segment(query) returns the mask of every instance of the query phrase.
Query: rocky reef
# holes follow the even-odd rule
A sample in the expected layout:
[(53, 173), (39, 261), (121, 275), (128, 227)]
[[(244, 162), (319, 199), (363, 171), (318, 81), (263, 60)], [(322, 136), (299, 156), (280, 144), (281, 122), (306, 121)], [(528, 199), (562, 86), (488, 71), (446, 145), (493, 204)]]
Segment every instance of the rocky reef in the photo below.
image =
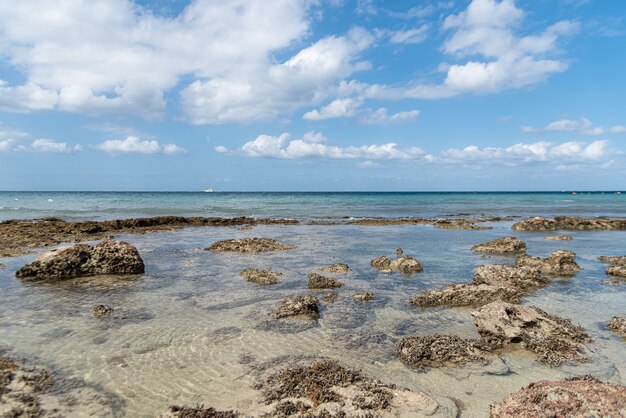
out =
[(206, 407), (203, 405), (199, 405), (195, 407), (181, 406), (170, 406), (167, 411), (159, 415), (159, 418), (236, 418), (243, 416), (237, 412), (232, 410), (226, 411), (219, 411), (211, 407)]
[(124, 274), (140, 274), (144, 272), (144, 264), (136, 248), (132, 245), (123, 241), (105, 240), (94, 246), (86, 244), (78, 244), (60, 248), (49, 251), (40, 256), (37, 260), (24, 266), (16, 272), (16, 276), (23, 279), (51, 279), (58, 280), (79, 277), (109, 274), (113, 275)]
[(473, 251), (482, 253), (504, 255), (526, 253), (526, 243), (516, 237), (510, 236), (505, 237), (493, 240), (486, 243), (476, 245), (472, 247)]
[(246, 281), (254, 283), (258, 285), (263, 286), (279, 283), (279, 279), (282, 275), (282, 273), (268, 269), (263, 269), (247, 268), (240, 272), (240, 274)]
[(626, 338), (626, 317), (621, 317), (615, 316), (609, 321), (608, 325), (609, 329), (618, 333), (623, 337)]
[(547, 258), (542, 258), (525, 255), (519, 256), (516, 261), (516, 266), (522, 267), (525, 266), (536, 268), (540, 270), (544, 274), (560, 276), (570, 276), (582, 270), (575, 260), (576, 255), (574, 252), (566, 250), (556, 250), (551, 252)]
[(610, 263), (606, 270), (607, 275), (619, 278), (626, 278), (626, 256), (601, 256), (597, 258), (603, 262)]
[(255, 238), (251, 238), (235, 239), (219, 241), (206, 248), (207, 251), (222, 252), (258, 253), (262, 252), (281, 251), (298, 248), (294, 245), (284, 244), (274, 239), (253, 237)]
[(515, 266), (499, 264), (485, 265), (477, 267), (474, 271), (473, 284), (484, 284), (517, 289), (526, 291), (539, 289), (549, 283), (546, 279), (541, 276), (539, 269), (533, 266)]
[(319, 269), (320, 271), (328, 273), (341, 274), (347, 274), (350, 270), (350, 268), (348, 264), (342, 263), (335, 263), (337, 264), (330, 265)]
[(518, 222), (512, 225), (512, 230), (523, 231), (546, 231), (569, 230), (587, 231), (592, 230), (626, 230), (626, 219), (592, 218), (584, 218), (572, 216), (559, 216), (551, 219), (540, 217), (536, 217)]
[(453, 307), (478, 307), (494, 301), (500, 300), (514, 303), (518, 303), (525, 294), (518, 289), (511, 287), (494, 286), (485, 284), (453, 284), (442, 289), (423, 292), (419, 294), (410, 300), (411, 304), (421, 307), (434, 307), (438, 306)]
[(402, 249), (398, 248), (396, 251), (397, 259), (391, 259), (385, 256), (381, 256), (374, 259), (370, 262), (370, 265), (380, 271), (385, 272), (389, 272), (396, 271), (405, 274), (410, 274), (422, 271), (423, 269), (423, 264), (416, 259), (410, 256), (405, 256)]
[(602, 382), (590, 376), (584, 376), (558, 381), (540, 381), (532, 383), (519, 391), (507, 396), (497, 404), (490, 407), (490, 418), (541, 418), (564, 417), (620, 417), (626, 415), (626, 386)]
[(315, 273), (309, 273), (308, 276), (308, 289), (325, 289), (338, 288), (343, 286), (342, 282), (333, 278), (331, 278)]
[(441, 335), (437, 334), (435, 335), (408, 337), (403, 338), (397, 345), (397, 352), (398, 356), (402, 362), (413, 367), (419, 368), (432, 367), (452, 367), (461, 365), (470, 362), (486, 362), (490, 356), (488, 352), (484, 349), (480, 340), (476, 339), (466, 339), (451, 335)]
[(313, 296), (307, 295), (305, 296), (298, 296), (286, 299), (282, 301), (277, 309), (273, 312), (272, 316), (276, 319), (288, 317), (297, 317), (305, 319), (317, 320), (319, 317), (319, 300)]

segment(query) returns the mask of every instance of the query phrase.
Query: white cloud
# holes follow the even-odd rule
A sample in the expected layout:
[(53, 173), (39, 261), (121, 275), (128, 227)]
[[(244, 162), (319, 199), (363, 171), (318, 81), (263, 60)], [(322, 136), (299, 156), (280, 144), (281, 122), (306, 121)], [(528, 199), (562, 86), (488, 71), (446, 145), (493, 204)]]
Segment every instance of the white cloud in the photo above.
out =
[(601, 135), (609, 133), (626, 133), (626, 127), (622, 125), (617, 125), (607, 128), (595, 125), (588, 119), (583, 117), (578, 120), (564, 119), (554, 121), (542, 128), (535, 128), (528, 126), (522, 126), (521, 128), (523, 132), (531, 133), (544, 132), (556, 132), (560, 131), (565, 132), (575, 132), (579, 134), (593, 136)]
[(370, 145), (341, 147), (337, 145), (329, 144), (324, 136), (313, 131), (304, 135), (302, 139), (292, 139), (288, 133), (284, 133), (278, 136), (260, 135), (254, 140), (246, 143), (240, 148), (234, 151), (230, 151), (226, 147), (220, 146), (216, 147), (216, 152), (238, 154), (250, 157), (265, 157), (287, 159), (307, 158), (314, 157), (336, 159), (398, 160), (407, 160), (419, 158), (425, 153), (418, 147), (399, 148), (396, 143), (388, 143), (381, 145)]
[(410, 29), (390, 32), (389, 39), (391, 43), (400, 44), (418, 44), (423, 42), (427, 37), (429, 26), (425, 24), (417, 28)]
[(368, 111), (362, 116), (361, 121), (366, 124), (385, 124), (405, 122), (417, 119), (419, 117), (420, 111), (418, 110), (402, 111), (389, 115), (387, 109), (382, 107), (374, 111)]
[[(56, 142), (51, 140), (45, 139), (38, 139), (33, 141), (31, 145), (32, 150), (38, 152), (69, 153), (74, 149), (65, 142)], [(76, 148), (77, 151), (81, 148)]]
[(368, 169), (380, 168), (384, 166), (383, 165), (377, 162), (369, 160), (365, 160), (367, 161), (358, 162), (356, 165), (357, 168)]
[(303, 119), (314, 121), (324, 120), (326, 119), (342, 117), (350, 117), (354, 116), (356, 112), (363, 102), (361, 99), (349, 98), (345, 98), (343, 99), (337, 99), (333, 101), (319, 110), (313, 110), (304, 114)]
[(13, 130), (0, 130), (0, 152), (33, 152), (56, 153), (69, 153), (73, 151), (81, 151), (82, 149), (80, 145), (71, 146), (64, 142), (57, 142), (49, 139), (35, 138), (30, 134), (17, 130)]
[(383, 107), (376, 110), (366, 108), (362, 108), (363, 100), (359, 98), (344, 98), (335, 100), (318, 110), (316, 109), (308, 112), (303, 115), (303, 119), (313, 121), (317, 121), (335, 118), (343, 118), (356, 117), (361, 122), (365, 124), (387, 124), (404, 122), (416, 119), (420, 114), (419, 110), (413, 110), (397, 112), (390, 115), (387, 109)]
[(11, 139), (3, 139), (5, 140), (0, 140), (0, 152), (6, 152), (11, 150), (12, 145), (14, 141)]
[(174, 144), (166, 144), (162, 146), (155, 140), (141, 140), (137, 137), (133, 136), (129, 136), (123, 140), (107, 140), (97, 145), (96, 148), (102, 151), (112, 154), (129, 154), (133, 153), (146, 154), (155, 154), (159, 153), (168, 154), (174, 154), (187, 152), (183, 149)]

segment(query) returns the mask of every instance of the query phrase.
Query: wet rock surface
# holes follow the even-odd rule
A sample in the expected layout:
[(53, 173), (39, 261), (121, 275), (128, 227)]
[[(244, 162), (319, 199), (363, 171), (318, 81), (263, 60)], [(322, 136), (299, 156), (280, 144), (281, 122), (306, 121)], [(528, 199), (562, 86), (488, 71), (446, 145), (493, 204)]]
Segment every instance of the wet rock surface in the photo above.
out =
[(335, 279), (331, 278), (315, 273), (309, 273), (308, 276), (308, 289), (323, 289), (338, 288), (343, 286), (342, 282)]
[(334, 303), (337, 299), (339, 296), (339, 294), (335, 291), (331, 291), (322, 297), (322, 300), (328, 303)]
[(403, 251), (399, 248), (396, 252), (398, 257), (395, 259), (391, 259), (385, 256), (378, 257), (370, 262), (370, 265), (380, 271), (386, 272), (390, 272), (394, 271), (403, 273), (404, 274), (410, 274), (422, 271), (423, 267), (422, 263), (410, 256), (403, 255)]
[(318, 310), (319, 300), (315, 297), (308, 295), (304, 296), (298, 296), (283, 300), (272, 315), (275, 319), (290, 317), (297, 317), (305, 319), (317, 320), (319, 317), (319, 308)]
[(510, 236), (505, 237), (490, 241), (486, 243), (476, 245), (472, 247), (472, 250), (476, 252), (505, 255), (510, 254), (518, 254), (526, 252), (526, 243), (516, 237)]
[(590, 376), (581, 377), (558, 381), (540, 381), (532, 383), (521, 390), (506, 397), (497, 404), (491, 406), (490, 418), (498, 418), (512, 417), (519, 418), (578, 417), (618, 417), (626, 415), (626, 386), (602, 382)]
[(123, 241), (105, 240), (94, 246), (86, 244), (78, 244), (49, 251), (40, 256), (37, 260), (24, 266), (16, 272), (16, 276), (23, 279), (48, 279), (59, 280), (80, 277), (99, 275), (140, 274), (144, 272), (144, 264), (136, 248), (132, 245)]
[(500, 264), (495, 264), (491, 265), (485, 265), (477, 267), (474, 271), (473, 284), (485, 284), (493, 286), (512, 288), (528, 291), (540, 288), (550, 283), (541, 276), (539, 269), (533, 266), (516, 266)]
[(114, 310), (113, 308), (106, 305), (98, 305), (94, 307), (93, 307), (91, 311), (93, 316), (98, 318), (100, 317), (109, 316), (113, 314)]
[(347, 274), (350, 270), (350, 268), (348, 264), (342, 263), (337, 263), (332, 265), (324, 267), (319, 269), (320, 271), (328, 273), (341, 274)]
[(6, 266), (4, 264), (0, 263), (0, 270), (2, 270), (6, 268)]
[(243, 416), (237, 412), (232, 410), (228, 411), (219, 411), (211, 407), (205, 407), (203, 404), (195, 407), (181, 406), (172, 406), (165, 412), (158, 416), (161, 418), (237, 418)]
[(573, 238), (571, 236), (567, 235), (547, 235), (543, 238), (547, 240), (562, 241), (571, 241)]
[(522, 291), (516, 288), (509, 287), (495, 286), (484, 284), (454, 284), (439, 290), (436, 290), (423, 292), (411, 299), (410, 303), (420, 307), (434, 307), (438, 306), (453, 307), (478, 307), (494, 301), (500, 300), (514, 303), (518, 303), (524, 295)]
[(240, 272), (240, 274), (246, 281), (254, 283), (258, 285), (263, 286), (279, 283), (279, 279), (282, 275), (282, 273), (278, 272), (268, 269), (267, 270), (251, 268), (247, 268)]
[(433, 223), (433, 227), (439, 229), (449, 229), (472, 230), (486, 230), (493, 229), (491, 226), (477, 225), (475, 221), (465, 220), (440, 220)]
[(151, 232), (169, 231), (187, 227), (214, 226), (212, 227), (227, 226), (268, 225), (298, 224), (297, 220), (279, 219), (257, 219), (246, 217), (233, 218), (161, 216), (160, 217), (124, 219), (101, 221), (67, 222), (57, 218), (52, 218), (29, 220), (11, 220), (0, 222), (0, 256), (16, 256), (35, 248), (51, 246), (66, 242), (72, 242), (89, 241), (107, 238), (112, 234), (139, 234)]
[(261, 392), (262, 400), (271, 408), (270, 417), (341, 417), (412, 416), (433, 415), (441, 406), (435, 399), (424, 393), (401, 388), (370, 377), (361, 371), (350, 369), (333, 360), (315, 358), (290, 359), (280, 359), (281, 368), (271, 367), (263, 369), (259, 372), (255, 388)]
[(374, 294), (369, 292), (360, 292), (362, 293), (358, 293), (353, 296), (353, 299), (357, 301), (370, 301), (374, 299)]
[(573, 325), (569, 320), (551, 315), (535, 307), (518, 305), (497, 301), (484, 306), (472, 314), (477, 330), (485, 342), (485, 345), (495, 349), (512, 344), (520, 344), (524, 348), (537, 354), (539, 362), (558, 366), (569, 361), (586, 361), (587, 359), (582, 353), (583, 344), (591, 339), (582, 327)]
[(626, 256), (599, 256), (598, 259), (599, 261), (612, 264), (626, 264)]
[(479, 339), (466, 339), (451, 335), (443, 335), (437, 334), (435, 335), (408, 337), (403, 338), (397, 345), (397, 352), (398, 356), (403, 363), (416, 368), (455, 366), (462, 365), (469, 362), (487, 362), (490, 356), (488, 352), (484, 349), (483, 344)]
[(566, 250), (556, 250), (551, 252), (547, 258), (542, 258), (526, 255), (522, 255), (518, 257), (515, 264), (521, 267), (525, 266), (537, 268), (544, 274), (562, 276), (570, 276), (582, 270), (575, 260), (576, 255), (574, 252)]
[(219, 241), (206, 248), (204, 250), (219, 252), (230, 252), (253, 253), (290, 250), (296, 248), (296, 246), (288, 244), (284, 244), (274, 239), (266, 238), (256, 238), (249, 238), (235, 239)]
[(626, 230), (626, 219), (592, 218), (584, 218), (572, 216), (559, 216), (551, 219), (540, 217), (536, 217), (518, 222), (512, 225), (512, 230), (523, 231), (545, 231), (568, 230)]
[(607, 267), (606, 272), (607, 275), (622, 278), (626, 278), (626, 264), (612, 264)]
[(626, 317), (621, 317), (615, 316), (609, 321), (608, 325), (609, 329), (618, 333), (623, 337), (626, 338)]

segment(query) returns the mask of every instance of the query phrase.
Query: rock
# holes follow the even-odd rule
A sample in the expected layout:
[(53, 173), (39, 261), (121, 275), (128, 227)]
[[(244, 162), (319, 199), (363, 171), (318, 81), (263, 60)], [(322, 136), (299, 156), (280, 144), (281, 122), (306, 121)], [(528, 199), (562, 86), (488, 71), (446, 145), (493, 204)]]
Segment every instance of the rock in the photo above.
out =
[(0, 270), (2, 270), (6, 268), (6, 266), (4, 264), (0, 263)]
[(572, 275), (581, 270), (580, 266), (575, 261), (576, 254), (574, 252), (566, 250), (556, 250), (551, 252), (547, 258), (543, 259), (526, 255), (519, 256), (516, 261), (516, 266), (527, 266), (537, 268), (543, 273), (545, 274), (561, 276), (567, 276)]
[(626, 386), (602, 382), (590, 376), (585, 376), (558, 381), (540, 381), (532, 383), (522, 390), (507, 396), (497, 404), (490, 407), (490, 418), (541, 418), (564, 417), (622, 417), (626, 415)]
[(568, 230), (626, 230), (626, 219), (590, 218), (583, 218), (572, 216), (560, 216), (553, 219), (548, 219), (541, 217), (537, 217), (529, 219), (516, 223), (512, 227), (513, 230), (522, 231), (545, 231)]
[(78, 244), (60, 248), (46, 252), (35, 261), (23, 267), (15, 273), (17, 277), (27, 279), (62, 279), (98, 275), (137, 274), (144, 273), (144, 264), (136, 248), (130, 244), (122, 241), (106, 240), (94, 246), (86, 244)]
[(315, 297), (307, 295), (308, 296), (298, 296), (283, 300), (277, 310), (273, 314), (273, 318), (298, 317), (308, 319), (317, 320), (319, 317), (319, 308), (318, 310), (319, 300)]
[[(381, 256), (371, 261), (370, 265), (379, 270), (385, 272), (397, 271), (406, 274), (410, 274), (422, 271), (423, 267), (422, 263), (410, 256), (404, 256), (402, 255), (395, 259), (391, 259), (385, 256)], [(403, 254), (402, 249), (398, 249), (395, 253)]]
[(547, 235), (543, 237), (547, 240), (568, 241), (572, 241), (572, 237), (568, 235)]
[(93, 307), (91, 311), (93, 315), (93, 316), (98, 317), (108, 316), (114, 313), (114, 309), (108, 306), (104, 305), (98, 305), (94, 307)]
[(457, 220), (439, 220), (433, 223), (434, 228), (441, 229), (450, 229), (473, 230), (488, 230), (493, 228), (489, 226), (480, 226), (475, 224), (475, 221), (463, 220), (462, 218)]
[(542, 277), (538, 269), (534, 267), (524, 266), (519, 267), (515, 266), (499, 264), (485, 265), (477, 267), (474, 271), (473, 284), (485, 284), (494, 286), (519, 289), (520, 290), (532, 290), (540, 288), (548, 284), (548, 281)]
[(511, 236), (507, 236), (499, 239), (493, 240), (483, 244), (479, 244), (472, 247), (472, 251), (492, 254), (503, 254), (501, 255), (524, 253), (526, 252), (526, 243), (515, 237)]
[(252, 268), (247, 268), (240, 272), (240, 275), (248, 281), (262, 286), (275, 284), (279, 282), (279, 278), (283, 274), (269, 269), (265, 270)]
[(204, 407), (204, 405), (200, 405), (195, 407), (181, 406), (170, 406), (166, 412), (159, 415), (159, 418), (236, 418), (242, 416), (237, 412), (232, 410), (228, 411), (219, 411), (211, 407)]
[(323, 300), (328, 303), (334, 303), (339, 296), (339, 294), (338, 293), (334, 291), (331, 291), (322, 297), (322, 301)]
[(606, 270), (606, 274), (612, 276), (622, 278), (626, 278), (626, 264), (612, 264), (608, 266)]
[(523, 294), (519, 289), (511, 287), (494, 286), (485, 284), (453, 284), (442, 289), (424, 292), (411, 299), (410, 303), (417, 306), (424, 307), (446, 306), (447, 307), (478, 307), (497, 300), (518, 303), (521, 299)]
[(338, 288), (343, 286), (343, 283), (335, 279), (326, 277), (316, 273), (309, 273), (308, 276), (308, 289), (319, 289)]
[(219, 252), (230, 252), (253, 253), (288, 250), (297, 248), (296, 246), (288, 244), (283, 244), (274, 239), (264, 238), (244, 238), (242, 239), (235, 239), (220, 241), (213, 244), (204, 250)]
[(570, 360), (579, 361), (587, 360), (581, 353), (583, 343), (591, 339), (582, 327), (573, 325), (571, 321), (548, 314), (537, 307), (516, 305), (500, 301), (496, 301), (484, 306), (471, 314), (478, 331), (487, 345), (493, 348), (501, 348), (513, 343), (520, 343), (524, 348), (537, 354), (540, 362), (558, 366)]
[(599, 256), (598, 259), (599, 261), (612, 264), (626, 264), (626, 256)]
[(401, 340), (397, 346), (397, 353), (401, 361), (410, 366), (419, 368), (430, 367), (456, 366), (471, 362), (486, 362), (490, 354), (483, 349), (481, 341), (472, 339), (466, 339), (450, 335), (438, 335), (406, 337)]
[(361, 292), (363, 293), (358, 293), (353, 296), (354, 300), (359, 301), (370, 301), (374, 299), (374, 294), (369, 292)]
[[(273, 408), (268, 416), (283, 417), (340, 417), (349, 418), (383, 416), (416, 416), (431, 415), (443, 408), (436, 400), (424, 393), (401, 388), (370, 377), (362, 372), (344, 367), (333, 359), (304, 359), (292, 361), (280, 360), (281, 367), (277, 370), (271, 369), (261, 370), (254, 388), (260, 390), (263, 402)], [(441, 411), (448, 414), (455, 416), (452, 411)]]
[(404, 254), (404, 252), (402, 248), (397, 248), (396, 251), (396, 256), (398, 257), (402, 257)]
[(321, 268), (319, 270), (323, 272), (339, 274), (345, 274), (349, 272), (350, 268), (347, 264), (343, 263), (337, 263), (332, 265)]
[(37, 417), (45, 415), (41, 408), (41, 395), (49, 391), (53, 383), (53, 381), (48, 371), (44, 369), (33, 367), (28, 367), (12, 359), (5, 355), (3, 350), (0, 350), (0, 416), (5, 417)]
[(626, 338), (626, 317), (621, 317), (615, 316), (609, 321), (608, 325), (610, 330), (617, 332), (622, 335), (622, 337)]

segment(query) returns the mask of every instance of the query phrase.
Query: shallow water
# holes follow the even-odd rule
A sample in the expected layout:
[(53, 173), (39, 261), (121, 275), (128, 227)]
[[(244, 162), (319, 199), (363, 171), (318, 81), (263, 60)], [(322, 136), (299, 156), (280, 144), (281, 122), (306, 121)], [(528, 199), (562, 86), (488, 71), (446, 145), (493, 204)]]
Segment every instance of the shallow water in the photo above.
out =
[[(409, 298), (421, 291), (472, 280), (472, 268), (485, 263), (512, 262), (510, 257), (484, 257), (469, 250), (472, 245), (509, 234), (511, 223), (503, 222), (486, 231), (442, 230), (420, 225), (371, 227), (349, 226), (259, 226), (244, 231), (233, 228), (189, 228), (174, 232), (119, 236), (137, 246), (146, 264), (146, 275), (130, 278), (95, 277), (52, 284), (19, 282), (12, 274), (37, 255), (0, 259), (8, 267), (0, 272), (0, 342), (13, 351), (39, 360), (65, 377), (78, 379), (98, 393), (89, 392), (89, 408), (83, 412), (99, 416), (156, 416), (171, 404), (204, 405), (255, 413), (259, 394), (252, 389), (255, 366), (283, 355), (323, 355), (360, 369), (386, 382), (420, 390), (461, 406), (461, 416), (480, 417), (488, 415), (489, 405), (532, 381), (588, 374), (622, 384), (626, 371), (625, 342), (604, 325), (613, 315), (625, 315), (626, 285), (603, 285), (605, 265), (595, 260), (598, 255), (626, 255), (626, 231), (573, 232), (573, 241), (544, 241), (542, 233), (514, 233), (528, 244), (528, 254), (544, 256), (557, 247), (575, 251), (583, 271), (570, 279), (559, 279), (524, 301), (583, 325), (595, 340), (588, 347), (593, 363), (553, 368), (536, 363), (533, 356), (520, 350), (504, 355), (505, 363), (485, 369), (475, 366), (420, 372), (406, 367), (394, 356), (394, 345), (402, 336), (449, 333), (471, 338), (477, 335), (468, 309), (422, 309), (408, 305)], [(306, 274), (319, 267), (337, 262), (349, 263), (353, 271), (338, 278), (345, 283), (335, 304), (323, 304), (320, 321), (268, 321), (268, 313), (284, 297), (308, 293)], [(297, 250), (251, 255), (206, 252), (201, 249), (218, 240), (254, 236), (270, 237), (299, 246)], [(379, 273), (368, 265), (371, 259), (380, 255), (392, 256), (398, 246), (424, 263), (425, 271), (411, 276)], [(271, 268), (284, 272), (278, 285), (260, 287), (244, 281), (238, 273), (246, 267)], [(100, 303), (115, 307), (116, 315), (109, 319), (95, 319), (90, 308)], [(360, 291), (373, 291), (376, 300), (357, 304), (351, 296)]]

